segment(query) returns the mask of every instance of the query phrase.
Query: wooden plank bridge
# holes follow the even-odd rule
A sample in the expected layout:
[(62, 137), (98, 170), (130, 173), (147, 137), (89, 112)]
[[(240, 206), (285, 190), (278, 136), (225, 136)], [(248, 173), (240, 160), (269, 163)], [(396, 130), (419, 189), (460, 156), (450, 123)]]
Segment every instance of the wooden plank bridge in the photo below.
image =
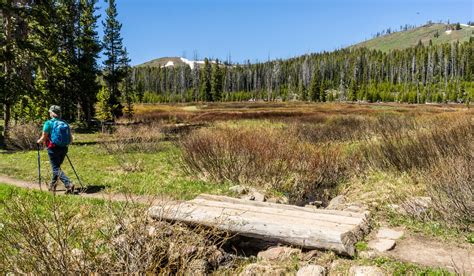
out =
[(363, 238), (368, 231), (368, 212), (361, 213), (303, 207), (264, 202), (259, 202), (214, 195), (200, 195), (195, 199), (186, 202), (167, 204), (150, 208), (149, 213), (152, 217), (203, 225), (229, 231), (240, 235), (288, 244), (309, 249), (322, 249), (335, 251), (340, 254), (352, 256), (355, 252), (355, 243)]

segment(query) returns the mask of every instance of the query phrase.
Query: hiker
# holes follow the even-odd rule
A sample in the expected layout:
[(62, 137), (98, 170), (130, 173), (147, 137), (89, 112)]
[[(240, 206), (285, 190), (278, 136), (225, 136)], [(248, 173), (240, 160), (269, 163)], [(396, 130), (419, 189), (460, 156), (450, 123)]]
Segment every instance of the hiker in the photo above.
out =
[(52, 167), (53, 175), (51, 182), (48, 187), (48, 190), (54, 192), (56, 189), (58, 178), (64, 183), (66, 189), (66, 193), (74, 193), (74, 186), (70, 180), (60, 168), (68, 151), (68, 145), (72, 142), (73, 138), (68, 124), (61, 119), (61, 108), (56, 105), (52, 105), (49, 110), (50, 120), (47, 120), (44, 124), (42, 132), (42, 136), (38, 139), (37, 144), (43, 143), (46, 145), (51, 166)]

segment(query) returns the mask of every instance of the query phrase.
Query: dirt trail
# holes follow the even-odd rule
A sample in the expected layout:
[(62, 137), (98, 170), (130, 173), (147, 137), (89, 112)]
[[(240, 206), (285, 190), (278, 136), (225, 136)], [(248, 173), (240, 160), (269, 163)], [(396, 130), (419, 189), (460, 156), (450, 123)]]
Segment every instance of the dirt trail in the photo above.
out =
[(474, 275), (474, 245), (468, 244), (456, 245), (433, 240), (417, 235), (398, 240), (394, 249), (382, 254), (384, 255), (401, 261), (415, 263), (423, 266), (432, 267), (441, 267), (462, 275)]
[[(86, 198), (91, 198), (104, 200), (119, 201), (128, 201), (141, 203), (151, 205), (160, 205), (166, 203), (170, 204), (171, 200), (170, 199), (162, 196), (158, 196), (134, 195), (119, 193), (110, 193), (103, 190), (93, 191), (93, 189), (86, 189), (86, 191), (70, 196), (78, 196)], [(39, 184), (22, 180), (17, 179), (2, 175), (0, 175), (0, 183), (3, 183), (23, 188), (30, 189), (47, 192), (47, 183), (42, 183), (40, 190)], [(65, 195), (65, 191), (64, 187), (61, 188), (62, 183), (59, 183), (56, 193), (58, 195)], [(80, 187), (76, 186), (76, 190), (81, 191)]]

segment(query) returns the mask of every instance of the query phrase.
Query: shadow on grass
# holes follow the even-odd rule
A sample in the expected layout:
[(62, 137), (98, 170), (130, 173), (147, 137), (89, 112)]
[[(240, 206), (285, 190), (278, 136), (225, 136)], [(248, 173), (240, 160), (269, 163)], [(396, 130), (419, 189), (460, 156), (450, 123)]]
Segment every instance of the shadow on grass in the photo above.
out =
[(91, 194), (98, 193), (102, 191), (107, 187), (103, 185), (90, 185), (82, 188), (83, 187), (79, 187), (76, 189), (80, 192), (79, 193)]

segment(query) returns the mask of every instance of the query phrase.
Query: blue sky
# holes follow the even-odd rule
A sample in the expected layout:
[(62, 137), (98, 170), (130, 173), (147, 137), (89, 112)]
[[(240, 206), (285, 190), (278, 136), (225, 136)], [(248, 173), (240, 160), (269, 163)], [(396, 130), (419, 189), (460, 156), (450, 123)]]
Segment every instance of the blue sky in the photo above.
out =
[[(233, 62), (243, 62), (248, 59), (252, 62), (278, 58), (287, 58), (311, 52), (330, 51), (370, 38), (373, 34), (389, 27), (394, 28), (407, 24), (419, 25), (431, 20), (436, 22), (440, 20), (465, 23), (474, 20), (474, 0), (295, 0), (116, 0), (119, 14), (118, 20), (123, 24), (122, 35), (133, 65), (139, 64), (152, 59), (165, 56), (185, 56), (191, 59), (197, 54), (200, 59), (207, 57), (225, 59), (230, 55)], [(103, 0), (99, 0), (100, 21), (104, 20), (106, 4)], [(100, 33), (102, 33), (102, 24), (100, 23)]]

